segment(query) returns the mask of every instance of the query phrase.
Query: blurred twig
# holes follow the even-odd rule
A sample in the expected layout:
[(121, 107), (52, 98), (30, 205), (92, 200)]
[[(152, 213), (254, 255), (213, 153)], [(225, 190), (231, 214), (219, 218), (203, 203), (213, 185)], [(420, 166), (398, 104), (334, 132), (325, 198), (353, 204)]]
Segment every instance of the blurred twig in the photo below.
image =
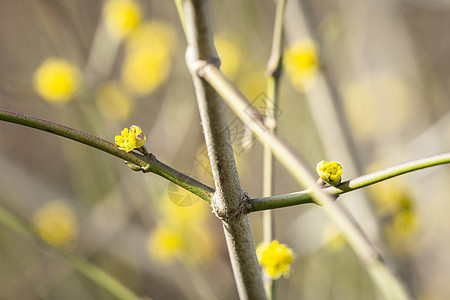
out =
[(114, 278), (100, 269), (86, 261), (60, 248), (48, 243), (36, 234), (18, 218), (14, 215), (0, 206), (0, 223), (8, 227), (21, 235), (37, 240), (46, 247), (59, 254), (74, 268), (91, 280), (104, 288), (119, 299), (130, 300), (139, 300), (140, 298)]
[[(269, 129), (272, 133), (276, 134), (278, 113), (279, 93), (280, 81), (282, 70), (283, 34), (283, 18), (286, 5), (286, 0), (279, 0), (277, 5), (272, 44), (272, 50), (267, 65), (266, 73), (267, 79), (266, 123), (269, 125)], [(264, 143), (263, 178), (263, 196), (269, 196), (273, 195), (275, 182), (274, 169), (274, 160), (270, 145)], [(263, 239), (265, 243), (270, 244), (273, 239), (275, 227), (274, 222), (274, 210), (268, 210), (263, 212)], [(268, 274), (264, 273), (264, 283), (268, 299), (274, 299), (274, 282)]]
[(211, 206), (218, 217), (222, 219), (226, 239), (238, 291), (241, 299), (265, 299), (265, 295), (259, 265), (257, 260), (248, 216), (243, 213), (243, 206), (246, 202), (246, 195), (240, 185), (232, 148), (225, 104), (216, 91), (199, 76), (197, 69), (203, 65), (209, 63), (221, 65), (214, 44), (210, 9), (208, 0), (184, 0), (183, 4), (187, 33), (188, 47), (186, 57), (188, 67), (192, 75), (207, 147), (216, 188), (216, 192), (212, 200)]

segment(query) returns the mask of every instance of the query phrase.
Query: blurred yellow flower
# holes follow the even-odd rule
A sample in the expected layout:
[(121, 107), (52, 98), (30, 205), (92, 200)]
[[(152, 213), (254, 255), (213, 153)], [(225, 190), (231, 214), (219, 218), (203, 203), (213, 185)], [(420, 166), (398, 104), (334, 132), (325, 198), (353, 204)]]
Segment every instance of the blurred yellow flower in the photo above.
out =
[(234, 78), (238, 71), (241, 64), (242, 58), (242, 51), (238, 41), (239, 39), (236, 34), (230, 33), (221, 33), (215, 37), (215, 45), (219, 56), (221, 60), (221, 70), (226, 76), (230, 78)]
[(116, 121), (120, 121), (124, 120), (128, 118), (131, 112), (133, 105), (133, 101), (122, 89), (118, 83), (114, 81), (104, 83), (97, 91), (96, 96), (96, 103), (98, 108), (100, 112), (105, 118)]
[(328, 183), (332, 185), (336, 185), (340, 183), (343, 172), (342, 166), (339, 162), (335, 161), (329, 162), (322, 160), (317, 164), (316, 169), (317, 172), (320, 177), (323, 181)]
[(165, 262), (170, 262), (176, 259), (184, 262), (197, 263), (203, 263), (207, 261), (212, 257), (214, 245), (212, 241), (212, 234), (206, 225), (207, 217), (211, 215), (209, 206), (201, 202), (196, 202), (188, 207), (182, 207), (170, 201), (170, 195), (164, 195), (161, 200), (160, 214), (162, 218), (155, 230), (150, 234), (147, 246), (150, 255)]
[(54, 201), (46, 204), (36, 212), (33, 218), (33, 224), (38, 234), (46, 241), (56, 246), (65, 246), (74, 240), (78, 233), (78, 227), (75, 215), (70, 207), (65, 202), (59, 201)]
[(152, 20), (140, 24), (136, 28), (127, 38), (126, 43), (126, 52), (130, 52), (144, 48), (150, 48), (154, 50), (157, 55), (170, 55), (174, 50), (176, 46), (176, 35), (171, 24), (161, 20)]
[(147, 244), (147, 249), (151, 255), (157, 257), (165, 262), (170, 262), (180, 256), (183, 251), (183, 247), (184, 241), (181, 231), (176, 228), (165, 226), (158, 226), (151, 234)]
[(172, 28), (167, 24), (161, 21), (148, 22), (138, 27), (129, 37), (126, 44), (126, 56), (122, 68), (122, 80), (125, 88), (130, 92), (138, 96), (143, 96), (153, 92), (166, 81), (170, 73), (172, 63), (171, 56), (175, 43), (175, 35)]
[(67, 61), (63, 59), (53, 57), (46, 60), (36, 71), (34, 75), (33, 82), (34, 87), (40, 96), (50, 103), (65, 103), (72, 97), (79, 87), (80, 85), (81, 76), (79, 70)]
[(256, 252), (259, 262), (263, 267), (263, 271), (267, 273), (271, 277), (274, 279), (278, 279), (282, 274), (285, 278), (289, 276), (290, 270), (291, 265), (295, 256), (292, 250), (283, 244), (279, 244), (278, 240), (273, 240), (270, 244), (262, 243), (257, 247)]
[(147, 49), (143, 48), (132, 52), (127, 55), (122, 68), (122, 79), (125, 87), (134, 94), (141, 96), (151, 93), (159, 87), (168, 77), (171, 66), (171, 63), (168, 57), (157, 55), (155, 53), (152, 49)]
[(289, 78), (293, 85), (298, 91), (303, 92), (312, 85), (317, 74), (319, 62), (317, 50), (315, 44), (310, 40), (304, 40), (296, 43), (289, 47), (285, 52), (283, 60), (286, 71)]
[(144, 134), (140, 128), (137, 126), (133, 125), (129, 128), (131, 129), (125, 128), (121, 131), (121, 135), (119, 135), (115, 136), (115, 143), (118, 145), (119, 149), (129, 152), (133, 150), (134, 149), (139, 148), (143, 146), (146, 140), (146, 138)]
[(105, 3), (103, 10), (103, 13), (105, 24), (109, 34), (114, 38), (121, 39), (128, 35), (131, 31), (135, 29), (139, 23), (141, 18), (141, 10), (137, 2), (132, 0), (110, 0)]

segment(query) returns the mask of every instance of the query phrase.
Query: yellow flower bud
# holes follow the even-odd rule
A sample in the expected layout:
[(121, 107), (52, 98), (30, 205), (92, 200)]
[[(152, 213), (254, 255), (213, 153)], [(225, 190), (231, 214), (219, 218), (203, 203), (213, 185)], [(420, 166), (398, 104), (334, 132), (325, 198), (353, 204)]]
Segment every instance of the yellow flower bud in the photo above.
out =
[(340, 183), (341, 181), (341, 177), (343, 173), (342, 166), (339, 162), (336, 161), (328, 162), (324, 160), (318, 163), (316, 167), (316, 170), (321, 179), (325, 182), (330, 184), (331, 185), (336, 185)]
[(115, 143), (118, 145), (119, 149), (129, 152), (135, 149), (139, 148), (143, 146), (146, 140), (146, 138), (144, 134), (141, 129), (137, 126), (134, 125), (129, 128), (131, 129), (125, 128), (121, 131), (121, 135), (119, 135), (115, 136)]

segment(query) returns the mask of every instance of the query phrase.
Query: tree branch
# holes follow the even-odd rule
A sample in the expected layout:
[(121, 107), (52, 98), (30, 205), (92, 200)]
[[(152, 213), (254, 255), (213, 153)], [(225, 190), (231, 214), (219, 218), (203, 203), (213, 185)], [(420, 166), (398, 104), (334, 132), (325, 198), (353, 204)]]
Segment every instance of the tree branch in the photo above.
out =
[[(390, 167), (345, 181), (336, 186), (329, 186), (323, 189), (323, 191), (332, 196), (336, 196), (378, 183), (388, 179), (421, 169), (450, 163), (450, 152), (416, 160)], [(252, 206), (248, 212), (266, 210), (291, 206), (310, 203), (314, 203), (310, 189), (302, 191), (288, 194), (257, 198), (249, 198), (249, 202)]]
[(14, 112), (4, 110), (0, 110), (0, 120), (6, 121), (41, 130), (70, 139), (101, 150), (129, 162), (144, 168), (148, 166), (145, 172), (151, 172), (169, 180), (205, 200), (210, 202), (214, 189), (166, 165), (160, 161), (152, 154), (146, 156), (133, 152), (126, 152), (119, 149), (115, 144), (90, 134), (77, 130), (49, 121)]

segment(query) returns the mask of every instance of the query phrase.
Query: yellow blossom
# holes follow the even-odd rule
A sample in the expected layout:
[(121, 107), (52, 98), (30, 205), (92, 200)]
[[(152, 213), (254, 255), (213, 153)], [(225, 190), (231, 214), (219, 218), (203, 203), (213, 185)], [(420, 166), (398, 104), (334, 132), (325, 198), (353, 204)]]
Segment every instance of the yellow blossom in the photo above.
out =
[(144, 134), (141, 129), (137, 126), (134, 125), (129, 128), (131, 129), (125, 128), (121, 131), (121, 135), (119, 135), (115, 136), (115, 142), (119, 147), (119, 149), (124, 150), (127, 152), (129, 152), (135, 149), (139, 148), (143, 146), (146, 140), (146, 138)]
[(294, 258), (294, 254), (292, 250), (283, 244), (279, 244), (278, 240), (273, 240), (270, 244), (264, 243), (260, 244), (257, 248), (256, 251), (259, 262), (263, 267), (264, 272), (274, 279), (278, 279), (282, 275), (288, 277), (290, 272), (290, 268)]
[(332, 185), (336, 185), (340, 183), (342, 174), (343, 174), (342, 165), (338, 162), (336, 161), (328, 162), (324, 160), (318, 163), (316, 167), (316, 170), (318, 174), (323, 181), (328, 183)]
[(106, 27), (111, 36), (117, 39), (121, 39), (128, 35), (131, 31), (135, 29), (139, 23), (141, 18), (141, 10), (137, 2), (132, 0), (110, 0), (106, 2), (103, 10), (103, 14), (105, 22)]
[(318, 66), (318, 56), (315, 44), (309, 40), (303, 40), (305, 41), (300, 41), (291, 46), (286, 50), (284, 58), (284, 64), (287, 74), (295, 88), (301, 92), (304, 92), (314, 81), (317, 74)]
[(102, 115), (106, 118), (117, 121), (124, 120), (129, 117), (132, 107), (133, 102), (123, 90), (117, 82), (113, 81), (104, 84), (97, 90), (96, 97), (96, 103), (99, 110)]
[(76, 218), (70, 207), (65, 202), (59, 201), (53, 201), (45, 205), (36, 212), (33, 218), (33, 224), (38, 234), (46, 241), (56, 246), (64, 246), (69, 244), (77, 236), (78, 230)]
[(48, 102), (57, 103), (65, 103), (72, 97), (79, 87), (81, 75), (78, 69), (65, 60), (53, 57), (46, 60), (35, 72), (33, 80), (33, 84), (38, 94)]

